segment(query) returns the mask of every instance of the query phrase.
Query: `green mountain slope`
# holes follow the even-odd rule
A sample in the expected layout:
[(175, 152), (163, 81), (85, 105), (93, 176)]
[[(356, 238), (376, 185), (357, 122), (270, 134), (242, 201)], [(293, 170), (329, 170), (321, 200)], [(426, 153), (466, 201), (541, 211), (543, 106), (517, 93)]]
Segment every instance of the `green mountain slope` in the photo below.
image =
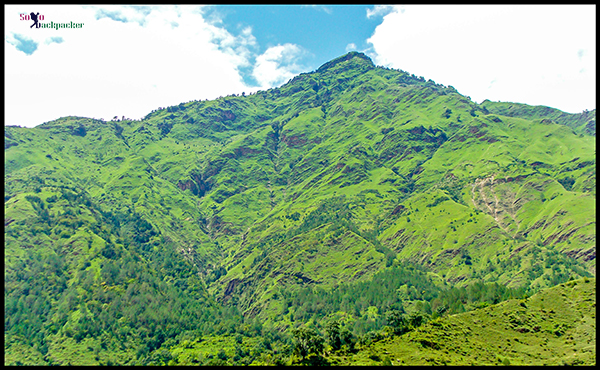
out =
[[(34, 351), (44, 362), (61, 363), (74, 356), (60, 346), (69, 337), (82, 347), (80, 363), (147, 363), (168, 341), (205, 334), (230, 335), (245, 323), (262, 322), (279, 332), (298, 325), (295, 297), (314, 288), (331, 293), (344, 284), (366, 284), (387, 268), (415, 265), (424, 271), (411, 281), (430, 281), (436, 290), (429, 296), (407, 296), (407, 301), (430, 301), (448, 287), (466, 288), (484, 281), (515, 289), (543, 289), (574, 278), (595, 276), (595, 111), (569, 115), (551, 108), (509, 103), (474, 103), (453, 89), (401, 71), (377, 67), (364, 54), (350, 53), (322, 65), (318, 70), (297, 76), (282, 87), (208, 101), (193, 101), (155, 110), (141, 120), (117, 119), (109, 122), (81, 117), (66, 117), (31, 128), (5, 126), (5, 336)], [(366, 307), (340, 310), (358, 319)], [(386, 311), (399, 296), (386, 303), (369, 304)], [(315, 310), (325, 317), (334, 312)]]
[(596, 319), (595, 312), (596, 294), (595, 279), (579, 279), (545, 290), (527, 299), (511, 300), (479, 310), (437, 319), (401, 336), (392, 336), (363, 348), (357, 354), (330, 356), (330, 362), (346, 365), (380, 365), (386, 360), (395, 365), (584, 365), (596, 365)]
[(596, 129), (596, 114), (595, 110), (591, 111), (586, 110), (580, 114), (569, 114), (556, 109), (544, 106), (531, 106), (519, 103), (497, 102), (492, 102), (486, 99), (481, 105), (486, 113), (490, 113), (513, 117), (519, 117), (527, 119), (543, 121), (546, 123), (551, 123), (553, 122), (568, 126), (581, 133), (585, 133), (595, 135)]

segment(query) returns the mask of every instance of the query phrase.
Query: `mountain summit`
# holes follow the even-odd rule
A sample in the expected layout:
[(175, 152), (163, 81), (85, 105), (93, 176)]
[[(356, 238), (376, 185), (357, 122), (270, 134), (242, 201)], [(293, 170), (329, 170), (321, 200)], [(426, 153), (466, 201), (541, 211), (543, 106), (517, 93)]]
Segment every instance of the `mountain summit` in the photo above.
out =
[(5, 127), (5, 351), (38, 363), (67, 364), (69, 343), (80, 363), (169, 363), (166, 349), (190, 339), (210, 333), (254, 335), (276, 336), (311, 320), (343, 315), (356, 335), (384, 326), (384, 312), (419, 312), (430, 315), (447, 301), (452, 313), (467, 309), (478, 302), (449, 300), (447, 289), (488, 289), (491, 304), (509, 296), (509, 291), (540, 290), (574, 278), (595, 276), (595, 111), (571, 115), (546, 107), (534, 109), (523, 104), (490, 102), (477, 104), (453, 89), (403, 71), (378, 67), (363, 53), (351, 52), (322, 65), (314, 72), (300, 74), (281, 87), (240, 96), (233, 95), (210, 101), (193, 101), (151, 111), (143, 120), (115, 119), (109, 122), (80, 117), (66, 117), (31, 128)]
[(353, 51), (330, 61), (324, 64), (318, 68), (316, 72), (323, 72), (342, 62), (351, 61), (359, 65), (365, 65), (371, 68), (375, 66), (370, 58), (366, 54), (354, 51)]

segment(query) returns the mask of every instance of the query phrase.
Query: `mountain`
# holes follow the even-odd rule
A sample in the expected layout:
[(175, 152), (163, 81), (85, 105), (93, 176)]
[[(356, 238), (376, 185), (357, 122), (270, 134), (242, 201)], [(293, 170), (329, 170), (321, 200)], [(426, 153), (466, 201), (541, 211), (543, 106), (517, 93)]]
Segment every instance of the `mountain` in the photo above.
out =
[(489, 292), (451, 307), (455, 313), (566, 282), (570, 278), (595, 277), (595, 110), (572, 115), (550, 108), (486, 101), (479, 105), (453, 89), (399, 70), (378, 67), (364, 54), (352, 52), (326, 63), (314, 72), (300, 74), (279, 88), (205, 101), (193, 101), (152, 111), (142, 120), (66, 117), (31, 128), (5, 126), (5, 352), (38, 363), (65, 364), (73, 358), (80, 364), (116, 363), (123, 364), (169, 363), (161, 354), (184, 340), (210, 335), (270, 338), (262, 351), (279, 351), (275, 343), (290, 344), (291, 329), (308, 322), (317, 323), (341, 311), (355, 322), (353, 333), (361, 336), (385, 326), (384, 312), (391, 310), (407, 313), (417, 306), (425, 314), (433, 314), (437, 300), (455, 304), (447, 295), (450, 290)]

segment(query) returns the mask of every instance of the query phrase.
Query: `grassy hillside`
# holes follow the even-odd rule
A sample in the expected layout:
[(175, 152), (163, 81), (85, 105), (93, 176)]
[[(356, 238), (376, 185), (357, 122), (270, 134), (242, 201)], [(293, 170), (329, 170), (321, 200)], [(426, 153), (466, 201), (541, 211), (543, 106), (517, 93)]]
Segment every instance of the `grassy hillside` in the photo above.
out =
[[(443, 303), (452, 306), (448, 291), (491, 291), (449, 310), (456, 313), (483, 303), (496, 303), (524, 291), (533, 292), (578, 278), (595, 276), (595, 111), (572, 115), (549, 108), (487, 101), (478, 105), (451, 88), (402, 71), (377, 67), (363, 54), (352, 52), (327, 63), (314, 72), (300, 74), (281, 87), (244, 95), (158, 108), (140, 120), (121, 119), (108, 122), (82, 117), (66, 117), (31, 128), (5, 127), (5, 331), (7, 358), (27, 358), (32, 363), (169, 363), (163, 349), (207, 335), (252, 338), (282, 361), (284, 348), (290, 348), (293, 329), (307, 322), (319, 323), (336, 315), (350, 319), (349, 332), (358, 337), (383, 328), (386, 313), (418, 306), (421, 313), (432, 315)], [(362, 301), (357, 296), (375, 297), (384, 275), (393, 282), (380, 292), (390, 299)], [(272, 337), (268, 346), (256, 338)], [(338, 294), (335, 302), (323, 297)], [(414, 292), (409, 287), (429, 287)]]
[(400, 336), (391, 336), (363, 348), (357, 354), (329, 356), (331, 362), (340, 365), (375, 365), (387, 363), (394, 365), (569, 365), (596, 365), (596, 294), (595, 279), (578, 279), (545, 290), (526, 299), (514, 299), (467, 313), (459, 314), (432, 320), (415, 330)]
[(486, 99), (481, 105), (487, 113), (492, 113), (506, 116), (526, 118), (526, 119), (543, 121), (547, 123), (553, 122), (568, 126), (579, 132), (595, 135), (596, 129), (596, 110), (589, 111), (585, 110), (582, 114), (569, 114), (556, 109), (544, 106), (530, 106), (525, 104), (505, 102), (492, 102)]

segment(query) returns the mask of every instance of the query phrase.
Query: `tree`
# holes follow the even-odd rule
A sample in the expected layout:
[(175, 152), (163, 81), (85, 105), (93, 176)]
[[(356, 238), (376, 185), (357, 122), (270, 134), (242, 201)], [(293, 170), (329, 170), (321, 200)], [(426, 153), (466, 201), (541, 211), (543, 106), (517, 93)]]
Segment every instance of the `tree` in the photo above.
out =
[(408, 319), (409, 324), (414, 328), (416, 328), (423, 324), (425, 320), (425, 318), (422, 313), (418, 312), (411, 313)]
[(322, 357), (321, 355), (324, 349), (324, 340), (313, 328), (301, 327), (292, 331), (293, 339), (293, 351), (294, 355), (299, 356), (301, 363), (312, 363), (321, 361)]
[(226, 361), (228, 358), (227, 354), (225, 353), (223, 349), (220, 349), (217, 355), (217, 358), (223, 361)]
[(343, 328), (340, 333), (341, 343), (342, 343), (341, 347), (343, 351), (355, 352), (356, 339), (352, 333), (353, 332), (351, 332), (345, 328)]
[(386, 315), (387, 324), (391, 327), (396, 335), (400, 335), (407, 331), (407, 323), (405, 318), (401, 311), (397, 310), (389, 310)]
[(448, 306), (444, 304), (436, 308), (435, 312), (436, 312), (438, 316), (443, 316), (444, 312), (445, 314), (448, 309)]
[(334, 351), (341, 349), (342, 343), (342, 339), (340, 333), (340, 325), (338, 320), (332, 320), (326, 324), (326, 331), (327, 341)]

